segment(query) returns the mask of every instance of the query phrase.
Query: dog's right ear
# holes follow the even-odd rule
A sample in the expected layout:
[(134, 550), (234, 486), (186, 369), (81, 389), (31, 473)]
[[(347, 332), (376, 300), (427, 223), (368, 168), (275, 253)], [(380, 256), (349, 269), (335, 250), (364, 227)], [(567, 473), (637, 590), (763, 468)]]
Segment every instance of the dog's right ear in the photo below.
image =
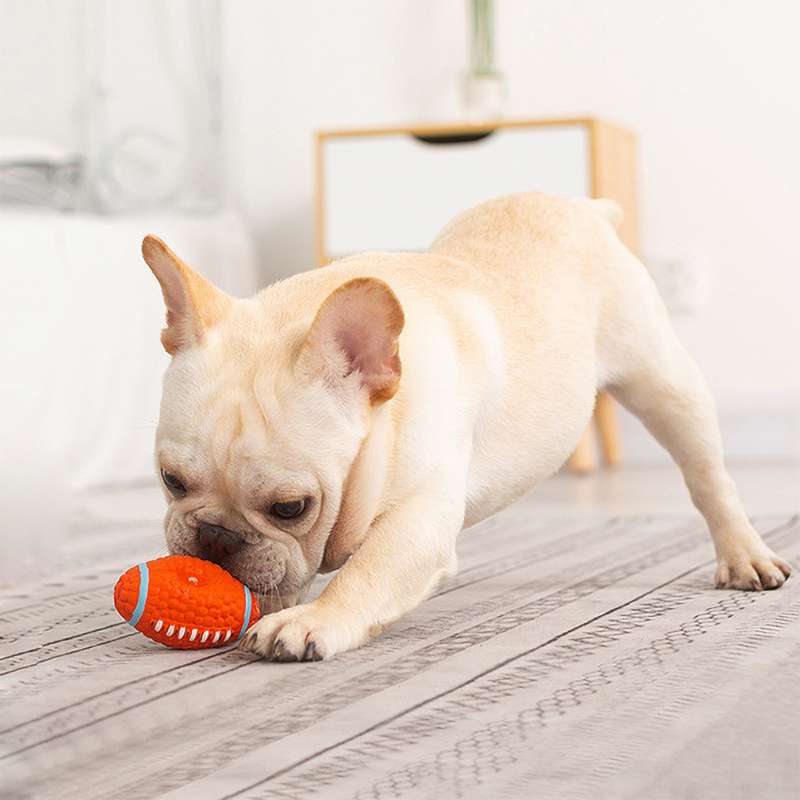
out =
[(205, 332), (225, 316), (231, 304), (231, 298), (189, 267), (171, 251), (160, 238), (149, 235), (143, 239), (142, 252), (144, 259), (160, 284), (166, 308), (166, 325), (161, 334), (161, 342), (167, 352), (172, 356), (181, 349), (202, 343)]
[(362, 387), (367, 393), (372, 404), (378, 404), (392, 398), (398, 389), (401, 373), (401, 364), (399, 354), (399, 337), (404, 325), (404, 315), (397, 297), (386, 283), (374, 277), (359, 277), (346, 282), (328, 296), (319, 309), (309, 331), (304, 347), (304, 355), (323, 367), (329, 373), (343, 378), (356, 373)]

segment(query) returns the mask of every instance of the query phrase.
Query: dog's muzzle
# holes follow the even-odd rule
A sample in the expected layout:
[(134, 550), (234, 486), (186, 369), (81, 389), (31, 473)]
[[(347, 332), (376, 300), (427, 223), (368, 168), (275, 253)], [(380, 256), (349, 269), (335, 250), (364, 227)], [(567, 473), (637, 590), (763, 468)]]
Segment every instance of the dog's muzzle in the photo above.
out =
[(222, 567), (257, 593), (267, 592), (283, 580), (287, 567), (287, 555), (284, 548), (266, 540), (259, 542), (248, 541), (243, 534), (208, 521), (198, 521), (192, 532), (192, 541), (188, 549), (191, 554), (217, 564)]
[(240, 534), (215, 524), (202, 522), (197, 526), (196, 540), (201, 552), (201, 557), (218, 564), (239, 552), (246, 543)]

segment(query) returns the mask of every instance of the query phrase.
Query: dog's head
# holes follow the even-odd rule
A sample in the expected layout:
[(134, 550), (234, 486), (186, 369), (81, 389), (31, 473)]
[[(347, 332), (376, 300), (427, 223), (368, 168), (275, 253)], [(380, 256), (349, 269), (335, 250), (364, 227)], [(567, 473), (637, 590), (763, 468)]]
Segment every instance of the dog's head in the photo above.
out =
[(160, 283), (167, 311), (167, 325), (160, 338), (172, 361), (166, 373), (156, 443), (157, 464), (168, 504), (165, 526), (169, 551), (214, 560), (261, 595), (269, 610), (301, 601), (321, 564), (327, 542), (339, 519), (352, 465), (369, 431), (373, 410), (396, 392), (400, 375), (398, 339), (404, 320), (399, 303), (387, 285), (374, 278), (355, 278), (320, 298), (312, 280), (301, 293), (282, 291), (279, 285), (250, 300), (233, 300), (190, 269), (157, 238), (148, 236), (143, 242), (143, 256)]

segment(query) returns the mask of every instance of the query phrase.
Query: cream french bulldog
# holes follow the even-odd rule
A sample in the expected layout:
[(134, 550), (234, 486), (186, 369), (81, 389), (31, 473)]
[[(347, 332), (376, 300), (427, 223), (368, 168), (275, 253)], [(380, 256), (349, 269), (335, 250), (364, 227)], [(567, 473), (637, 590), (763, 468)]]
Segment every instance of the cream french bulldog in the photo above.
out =
[[(244, 637), (242, 648), (275, 660), (320, 660), (359, 646), (420, 603), (456, 566), (455, 541), (460, 530), (499, 510), (557, 470), (572, 451), (590, 419), (597, 390), (606, 389), (644, 422), (681, 468), (694, 503), (707, 521), (717, 556), (716, 584), (722, 588), (754, 590), (779, 588), (791, 572), (752, 528), (725, 467), (713, 402), (698, 369), (678, 341), (649, 274), (615, 235), (620, 211), (609, 201), (522, 194), (493, 200), (459, 216), (446, 227), (426, 253), (367, 253), (288, 278), (245, 300), (229, 297), (190, 269), (156, 237), (145, 238), (143, 256), (161, 285), (168, 316), (161, 342), (173, 358), (166, 374), (157, 439), (157, 458), (169, 505), (165, 522), (169, 550), (215, 560), (257, 592), (269, 612)], [(316, 572), (339, 570), (318, 598), (304, 603)]]

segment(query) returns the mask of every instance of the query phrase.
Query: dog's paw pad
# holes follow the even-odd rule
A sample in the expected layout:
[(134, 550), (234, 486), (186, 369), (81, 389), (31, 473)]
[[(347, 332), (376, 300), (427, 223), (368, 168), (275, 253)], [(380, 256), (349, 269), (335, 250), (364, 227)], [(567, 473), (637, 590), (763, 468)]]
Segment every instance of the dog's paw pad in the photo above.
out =
[(789, 564), (778, 557), (769, 553), (756, 556), (745, 554), (738, 554), (729, 558), (721, 559), (717, 570), (716, 581), (717, 588), (750, 591), (758, 591), (778, 589), (782, 586), (791, 573), (791, 568)]
[(282, 628), (273, 648), (272, 659), (276, 661), (321, 661), (331, 653), (331, 649), (326, 645), (324, 626), (321, 621), (312, 613), (301, 615), (287, 624)]
[(272, 660), (280, 662), (295, 662), (299, 660), (296, 654), (292, 652), (281, 638), (277, 638), (273, 646), (272, 655)]
[[(239, 648), (242, 652), (252, 653), (276, 662), (319, 661), (330, 657), (342, 649), (348, 649), (342, 640), (341, 631), (312, 605), (308, 604), (298, 606), (265, 616), (248, 631), (240, 643)], [(339, 641), (339, 650), (334, 646)]]
[(318, 649), (315, 641), (312, 638), (308, 643), (305, 650), (303, 660), (308, 661), (319, 661), (323, 659), (323, 657)]

